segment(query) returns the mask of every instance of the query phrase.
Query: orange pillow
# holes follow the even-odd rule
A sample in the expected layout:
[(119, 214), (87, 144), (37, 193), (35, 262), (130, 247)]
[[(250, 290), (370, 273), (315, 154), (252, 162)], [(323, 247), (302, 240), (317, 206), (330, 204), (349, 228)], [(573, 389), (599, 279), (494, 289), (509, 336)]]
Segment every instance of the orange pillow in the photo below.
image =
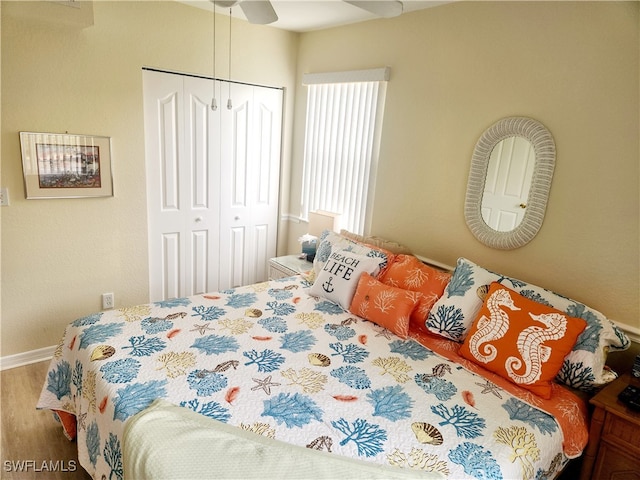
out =
[(383, 284), (366, 272), (361, 275), (349, 309), (353, 313), (375, 323), (391, 331), (402, 338), (408, 338), (410, 316), (417, 303), (416, 295), (410, 292)]
[(551, 383), (561, 367), (566, 355), (570, 353), (580, 334), (586, 327), (586, 322), (582, 319), (570, 317), (560, 311), (529, 299), (498, 283), (493, 282), (481, 308), (459, 352), (462, 356), (520, 386), (544, 398), (551, 398)]
[(423, 263), (416, 257), (412, 255), (398, 254), (379, 278), (382, 282), (388, 285), (420, 293), (419, 302), (411, 317), (411, 325), (421, 331), (428, 332), (425, 323), (429, 312), (434, 304), (443, 294), (445, 288), (451, 278), (451, 274), (429, 266)]

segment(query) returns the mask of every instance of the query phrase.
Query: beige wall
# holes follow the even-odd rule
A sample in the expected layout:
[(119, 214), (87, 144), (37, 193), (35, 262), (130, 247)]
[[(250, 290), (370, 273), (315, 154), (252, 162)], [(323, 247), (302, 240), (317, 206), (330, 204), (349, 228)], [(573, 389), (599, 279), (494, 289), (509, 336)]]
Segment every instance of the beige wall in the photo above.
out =
[[(148, 267), (142, 91), (142, 66), (212, 76), (212, 13), (175, 2), (93, 2), (93, 25), (83, 29), (60, 22), (34, 21), (32, 13), (45, 9), (74, 13), (71, 8), (52, 3), (2, 2), (2, 186), (9, 187), (11, 206), (2, 208), (2, 339), (0, 357), (55, 345), (68, 321), (101, 309), (102, 292), (115, 292), (116, 307), (148, 302)], [(24, 200), (18, 131), (67, 132), (111, 136), (115, 197), (88, 199)], [(291, 123), (298, 35), (269, 27), (254, 26), (233, 20), (233, 80), (285, 87), (285, 137), (284, 168), (288, 170)], [(217, 26), (217, 73), (221, 78), (228, 78), (228, 17), (220, 16)]]
[[(639, 16), (639, 3), (460, 2), (399, 17), (299, 35), (234, 20), (233, 79), (286, 87), (282, 212), (297, 217), (299, 208), (305, 89), (297, 89), (302, 73), (391, 66), (372, 232), (409, 244), (417, 253), (451, 264), (461, 255), (486, 266), (545, 286), (584, 301), (616, 319), (640, 329), (639, 286)], [(118, 307), (147, 301), (147, 255), (141, 67), (145, 66), (211, 75), (211, 16), (187, 6), (168, 2), (94, 2), (94, 26), (81, 29), (15, 17), (20, 4), (2, 1), (2, 50), (1, 185), (10, 188), (11, 206), (1, 208), (2, 288), (1, 357), (55, 345), (68, 321), (100, 309), (100, 293), (114, 291)], [(528, 115), (544, 123), (555, 137), (558, 155), (547, 216), (538, 236), (529, 245), (514, 251), (496, 251), (477, 243), (464, 224), (463, 203), (470, 158), (476, 140), (489, 125), (507, 115)], [(103, 134), (113, 138), (115, 196), (111, 199), (24, 201), (18, 134), (20, 130)], [(279, 253), (298, 252), (297, 237), (304, 232), (304, 224), (283, 222)], [(218, 23), (218, 76), (226, 77), (227, 21)]]
[[(297, 79), (304, 73), (391, 66), (391, 79), (388, 86), (372, 227), (372, 233), (406, 243), (417, 253), (452, 265), (460, 255), (499, 272), (536, 283), (587, 303), (614, 319), (640, 329), (639, 240), (639, 2), (460, 2), (407, 14), (392, 20), (370, 22), (302, 35)], [(492, 250), (478, 242), (467, 229), (463, 214), (465, 190), (473, 147), (484, 130), (500, 118), (514, 115), (528, 116), (539, 120), (554, 134), (557, 150), (557, 162), (546, 217), (538, 236), (527, 246), (511, 251)], [(295, 122), (290, 215), (299, 216), (300, 183), (304, 133), (300, 122)], [(292, 223), (289, 250), (297, 251), (296, 237), (304, 231), (305, 225)], [(305, 113), (305, 90), (299, 89), (296, 99), (296, 119)]]

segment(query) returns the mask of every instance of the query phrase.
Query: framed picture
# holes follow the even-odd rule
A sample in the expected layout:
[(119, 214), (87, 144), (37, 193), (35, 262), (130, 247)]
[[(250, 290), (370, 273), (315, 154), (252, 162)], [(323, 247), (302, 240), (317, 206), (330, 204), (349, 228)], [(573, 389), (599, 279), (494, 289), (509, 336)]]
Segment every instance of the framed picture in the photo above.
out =
[(27, 199), (74, 198), (113, 196), (113, 186), (111, 164), (111, 150), (110, 137), (85, 135), (20, 132), (21, 149), (26, 196)]

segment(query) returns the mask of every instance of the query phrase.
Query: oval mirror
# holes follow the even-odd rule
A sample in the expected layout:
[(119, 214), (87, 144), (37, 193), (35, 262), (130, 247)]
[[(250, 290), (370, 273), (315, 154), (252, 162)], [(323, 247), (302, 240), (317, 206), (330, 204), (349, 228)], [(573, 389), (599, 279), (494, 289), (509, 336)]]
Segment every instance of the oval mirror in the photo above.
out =
[(555, 163), (555, 143), (549, 131), (538, 121), (524, 117), (508, 117), (497, 122), (485, 131), (476, 144), (472, 158), (465, 203), (465, 220), (473, 235), (487, 246), (502, 249), (511, 249), (520, 247), (532, 240), (540, 229), (544, 216)]

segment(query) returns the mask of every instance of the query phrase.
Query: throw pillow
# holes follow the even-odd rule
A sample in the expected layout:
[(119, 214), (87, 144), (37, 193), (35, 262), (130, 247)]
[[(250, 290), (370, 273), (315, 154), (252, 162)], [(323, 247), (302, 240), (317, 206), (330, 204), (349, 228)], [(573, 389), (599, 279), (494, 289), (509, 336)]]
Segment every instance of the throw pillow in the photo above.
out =
[(379, 267), (379, 261), (378, 259), (355, 254), (346, 250), (342, 250), (331, 253), (318, 274), (310, 290), (311, 295), (325, 298), (340, 305), (344, 310), (348, 310), (357, 286), (361, 274), (365, 272), (370, 273), (376, 272)]
[(376, 259), (378, 263), (377, 268), (372, 274), (377, 277), (379, 273), (385, 269), (390, 261), (394, 257), (391, 253), (380, 249), (358, 243), (329, 230), (325, 230), (320, 236), (317, 242), (317, 246), (316, 255), (313, 262), (313, 267), (316, 276), (319, 274), (332, 252), (345, 250), (355, 254), (364, 256)]
[(420, 293), (420, 297), (417, 307), (411, 314), (411, 325), (420, 331), (429, 332), (425, 324), (428, 315), (433, 305), (442, 295), (446, 286), (451, 278), (451, 273), (440, 270), (425, 264), (413, 255), (398, 254), (380, 277), (380, 281), (388, 285)]
[(403, 339), (408, 338), (410, 318), (412, 313), (418, 301), (419, 294), (384, 284), (367, 273), (363, 273), (360, 278), (352, 301), (349, 310), (353, 313), (377, 324), (391, 331)]
[(608, 350), (624, 350), (629, 347), (630, 341), (625, 334), (601, 313), (581, 303), (556, 293), (520, 280), (492, 272), (464, 258), (459, 258), (452, 277), (443, 295), (434, 305), (428, 316), (427, 327), (430, 331), (459, 342), (463, 341), (471, 324), (476, 317), (490, 284), (495, 281), (507, 286), (526, 297), (559, 310), (573, 317), (581, 318), (587, 322), (587, 327), (579, 337), (575, 346), (566, 358), (556, 380), (573, 388), (589, 392), (617, 378), (617, 374), (605, 366)]
[(551, 383), (563, 364), (564, 358), (572, 349), (579, 335), (586, 327), (586, 321), (571, 317), (557, 310), (529, 299), (494, 281), (491, 285), (485, 300), (460, 350), (462, 356), (507, 379), (514, 383), (548, 399), (551, 395)]

